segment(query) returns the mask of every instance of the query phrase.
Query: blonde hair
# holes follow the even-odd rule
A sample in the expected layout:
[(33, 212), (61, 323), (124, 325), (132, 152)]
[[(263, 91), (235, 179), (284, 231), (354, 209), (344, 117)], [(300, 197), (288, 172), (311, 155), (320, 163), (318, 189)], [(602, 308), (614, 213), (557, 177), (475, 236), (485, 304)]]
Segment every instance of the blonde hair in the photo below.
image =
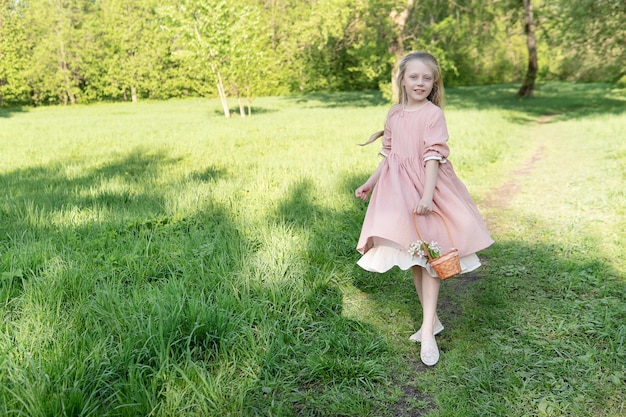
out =
[(427, 99), (439, 107), (443, 109), (444, 101), (444, 90), (440, 67), (435, 57), (429, 53), (423, 52), (411, 52), (403, 57), (398, 64), (397, 84), (399, 91), (398, 97), (399, 99), (399, 104), (406, 105), (408, 100), (406, 92), (403, 87), (402, 83), (408, 63), (413, 60), (420, 60), (432, 69), (434, 78), (433, 88)]
[[(444, 89), (439, 64), (434, 56), (425, 52), (411, 52), (403, 57), (400, 61), (398, 65), (397, 83), (399, 91), (399, 105), (407, 105), (408, 99), (406, 92), (402, 86), (402, 81), (404, 77), (408, 63), (413, 60), (420, 60), (432, 69), (434, 79), (433, 88), (427, 99), (439, 107), (443, 109), (444, 101)], [(371, 135), (369, 139), (364, 143), (358, 145), (364, 146), (374, 142), (379, 138), (383, 136), (384, 131), (378, 131)]]

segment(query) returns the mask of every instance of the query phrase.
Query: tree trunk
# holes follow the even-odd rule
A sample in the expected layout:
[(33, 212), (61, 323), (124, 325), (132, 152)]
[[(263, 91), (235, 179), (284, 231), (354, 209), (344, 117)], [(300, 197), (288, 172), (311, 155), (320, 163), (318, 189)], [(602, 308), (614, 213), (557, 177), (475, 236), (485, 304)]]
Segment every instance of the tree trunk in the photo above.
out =
[(217, 86), (218, 92), (223, 109), (226, 118), (230, 118), (230, 111), (228, 106), (227, 99), (221, 75), (222, 74), (218, 71), (216, 72), (217, 76)]
[(238, 99), (239, 109), (241, 117), (246, 117), (246, 113), (245, 109), (241, 96), (238, 96)]
[(138, 95), (136, 86), (132, 85), (131, 88), (131, 98), (133, 103), (139, 102), (138, 101)]
[(66, 50), (66, 43), (63, 37), (63, 33), (58, 28), (55, 33), (57, 38), (59, 47), (57, 57), (58, 55), (58, 70), (61, 74), (63, 78), (63, 87), (64, 91), (62, 101), (64, 106), (66, 106), (69, 100), (73, 105), (77, 102), (72, 90), (72, 84), (70, 80), (70, 65), (68, 62), (68, 54)]
[(534, 92), (536, 79), (538, 71), (538, 65), (535, 34), (535, 23), (533, 15), (533, 6), (531, 0), (524, 0), (525, 18), (525, 32), (527, 36), (528, 60), (528, 69), (522, 85), (516, 95), (522, 97), (532, 97)]
[[(407, 0), (407, 3), (404, 9), (400, 12), (393, 11), (390, 15), (390, 17), (397, 27), (397, 36), (393, 41), (389, 47), (389, 52), (394, 55), (397, 61), (399, 61), (405, 53), (404, 46), (404, 28), (414, 4), (414, 0)], [(398, 68), (395, 64), (391, 73), (392, 95), (392, 100), (397, 102), (398, 98), (397, 94), (398, 88), (396, 77)]]
[[(221, 74), (217, 67), (214, 63), (209, 60), (209, 64), (212, 72), (217, 78), (217, 86), (218, 92), (225, 117), (228, 118), (230, 117), (230, 111), (228, 106), (227, 99), (222, 79)], [(204, 45), (205, 43), (194, 21), (194, 32), (198, 41), (199, 45)], [(216, 56), (216, 53), (210, 49), (209, 54), (212, 58)]]

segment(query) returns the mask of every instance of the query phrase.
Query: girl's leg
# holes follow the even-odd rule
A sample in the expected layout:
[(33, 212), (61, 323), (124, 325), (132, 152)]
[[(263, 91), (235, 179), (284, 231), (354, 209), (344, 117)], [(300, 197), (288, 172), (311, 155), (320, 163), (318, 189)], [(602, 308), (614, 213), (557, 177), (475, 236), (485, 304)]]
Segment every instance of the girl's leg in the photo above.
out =
[(420, 357), (423, 363), (428, 366), (434, 366), (439, 360), (440, 355), (434, 335), (434, 323), (436, 316), (436, 309), (440, 286), (440, 279), (430, 276), (425, 269), (422, 272), (421, 284), (423, 316), (423, 321), (421, 331), (421, 340)]
[(440, 279), (429, 275), (427, 271), (423, 269), (420, 277), (421, 285), (421, 294), (420, 301), (422, 305), (423, 312), (422, 333), (422, 340), (434, 340), (434, 328), (435, 320), (437, 320), (436, 310), (440, 286)]
[(412, 273), (414, 284), (420, 303), (420, 305), (423, 305), (422, 299), (422, 270), (423, 268), (419, 266), (413, 266), (412, 269)]
[[(414, 283), (422, 309), (424, 308), (424, 301), (423, 290), (424, 286), (423, 282), (427, 279), (434, 279), (428, 273), (425, 269), (419, 266), (412, 266), (412, 275)], [(441, 332), (443, 329), (435, 310), (434, 319), (432, 322), (433, 326), (433, 331), (437, 333)], [(411, 340), (418, 342), (421, 340), (421, 327), (420, 330), (411, 337)], [(438, 293), (438, 287), (437, 289), (437, 295)], [(424, 314), (423, 317), (424, 320)]]

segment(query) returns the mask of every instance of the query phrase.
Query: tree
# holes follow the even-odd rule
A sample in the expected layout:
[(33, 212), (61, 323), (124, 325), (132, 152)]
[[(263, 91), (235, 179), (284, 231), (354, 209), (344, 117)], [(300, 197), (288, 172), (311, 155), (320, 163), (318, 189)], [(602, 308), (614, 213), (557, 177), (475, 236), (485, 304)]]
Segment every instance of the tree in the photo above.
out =
[(25, 27), (29, 28), (26, 36), (29, 43), (29, 65), (25, 72), (25, 76), (32, 92), (31, 100), (35, 103), (47, 102), (55, 100), (60, 104), (76, 103), (82, 90), (81, 86), (84, 80), (82, 76), (84, 52), (92, 47), (85, 37), (84, 19), (91, 9), (93, 3), (87, 0), (40, 0), (26, 3), (24, 10)]
[(130, 97), (131, 102), (137, 102), (142, 94), (146, 94), (152, 89), (158, 89), (165, 67), (164, 61), (168, 58), (168, 39), (160, 23), (156, 8), (160, 2), (153, 0), (136, 0), (132, 1), (112, 0), (103, 0), (98, 2), (98, 8), (97, 19), (91, 31), (98, 33), (102, 48), (93, 57), (96, 61), (91, 64), (101, 69), (99, 76), (104, 87), (109, 95), (114, 97), (123, 96), (125, 101)]
[[(399, 61), (401, 57), (405, 54), (405, 47), (404, 45), (407, 34), (405, 30), (407, 22), (414, 5), (414, 0), (407, 0), (400, 11), (393, 9), (389, 16), (395, 25), (395, 32), (396, 34), (391, 41), (389, 45), (389, 53), (395, 58), (395, 62)], [(395, 95), (399, 87), (397, 84), (396, 76), (398, 68), (395, 64), (392, 68), (391, 77), (391, 82), (393, 94), (393, 101), (397, 101)]]
[(551, 13), (547, 17), (552, 27), (553, 49), (559, 52), (560, 60), (554, 74), (560, 79), (591, 81), (616, 81), (621, 77), (626, 76), (626, 24), (626, 2), (622, 0), (560, 0), (551, 5)]
[[(509, 82), (513, 78), (518, 76), (522, 38), (510, 32), (511, 8), (507, 1), (461, 0), (454, 1), (424, 0), (417, 2), (413, 0), (402, 0), (397, 3), (389, 14), (393, 36), (389, 45), (389, 54), (393, 56), (394, 63), (407, 52), (417, 50), (429, 52), (436, 56), (441, 67), (446, 86)], [(395, 83), (395, 67), (390, 80)]]
[(26, 94), (28, 90), (28, 85), (24, 77), (25, 69), (27, 66), (26, 55), (27, 45), (25, 36), (24, 21), (20, 18), (22, 11), (22, 6), (20, 3), (8, 0), (0, 0), (0, 106), (4, 105), (5, 100), (18, 100)]
[[(224, 114), (230, 115), (227, 97), (237, 98), (241, 115), (250, 114), (252, 98), (259, 95), (278, 95), (299, 92), (351, 90), (379, 88), (388, 93), (395, 78), (395, 66), (399, 58), (411, 50), (426, 50), (437, 57), (447, 86), (521, 82), (520, 95), (532, 95), (537, 77), (573, 81), (615, 81), (625, 77), (626, 43), (626, 2), (615, 0), (486, 0), (169, 0), (0, 0), (0, 105), (7, 102), (58, 103), (65, 104), (113, 98), (136, 101), (143, 97), (162, 98), (185, 95), (220, 96)], [(517, 29), (523, 12), (525, 34)]]
[(264, 18), (262, 9), (259, 4), (254, 4), (248, 0), (242, 1), (231, 1), (231, 6), (236, 7), (236, 17), (232, 19), (229, 29), (228, 60), (225, 64), (224, 88), (226, 93), (236, 96), (239, 106), (239, 112), (241, 116), (251, 115), (251, 101), (258, 93), (263, 91), (266, 84), (265, 80), (269, 77), (271, 72), (276, 70), (272, 64), (274, 55), (269, 53), (270, 49), (269, 26)]
[(531, 0), (523, 0), (524, 4), (524, 26), (527, 39), (528, 59), (528, 69), (522, 85), (516, 95), (523, 97), (532, 97), (534, 91), (538, 70), (537, 52), (535, 34), (535, 22), (533, 14), (533, 6)]
[(272, 87), (279, 93), (338, 90), (349, 90), (369, 88), (377, 88), (382, 79), (387, 80), (390, 63), (387, 47), (388, 39), (391, 28), (388, 19), (384, 17), (396, 0), (322, 0), (312, 1), (290, 0), (259, 0), (263, 5), (264, 15), (269, 27), (269, 55), (275, 58), (268, 87)]
[(232, 17), (236, 15), (236, 11), (226, 0), (186, 0), (172, 7), (169, 12), (173, 28), (179, 32), (174, 45), (174, 56), (183, 62), (188, 68), (191, 82), (194, 89), (202, 94), (207, 94), (205, 85), (207, 81), (215, 84), (225, 117), (230, 117), (230, 113), (222, 74), (230, 58), (229, 54), (230, 33), (229, 29)]

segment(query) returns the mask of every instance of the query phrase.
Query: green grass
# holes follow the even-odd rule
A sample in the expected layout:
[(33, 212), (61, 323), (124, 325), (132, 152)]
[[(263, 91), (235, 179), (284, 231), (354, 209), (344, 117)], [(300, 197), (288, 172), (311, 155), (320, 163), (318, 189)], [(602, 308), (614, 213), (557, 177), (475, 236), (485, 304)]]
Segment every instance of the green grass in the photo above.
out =
[(626, 295), (624, 250), (626, 154), (626, 94), (603, 84), (541, 84), (533, 100), (514, 98), (515, 85), (449, 89), (446, 115), (451, 135), (452, 161), (490, 223), (496, 243), (481, 254), (485, 265), (475, 276), (452, 279), (442, 285), (440, 314), (447, 329), (438, 337), (443, 359), (430, 371), (420, 364), (418, 347), (407, 340), (422, 320), (409, 273), (396, 270), (379, 276), (358, 269), (355, 247), (366, 206), (352, 194), (378, 164), (377, 146), (356, 147), (383, 124), (388, 106), (377, 93), (344, 93), (256, 99), (252, 118), (222, 118), (218, 101), (195, 100), (0, 110), (0, 415), (15, 416), (414, 416), (617, 416), (625, 414)]

